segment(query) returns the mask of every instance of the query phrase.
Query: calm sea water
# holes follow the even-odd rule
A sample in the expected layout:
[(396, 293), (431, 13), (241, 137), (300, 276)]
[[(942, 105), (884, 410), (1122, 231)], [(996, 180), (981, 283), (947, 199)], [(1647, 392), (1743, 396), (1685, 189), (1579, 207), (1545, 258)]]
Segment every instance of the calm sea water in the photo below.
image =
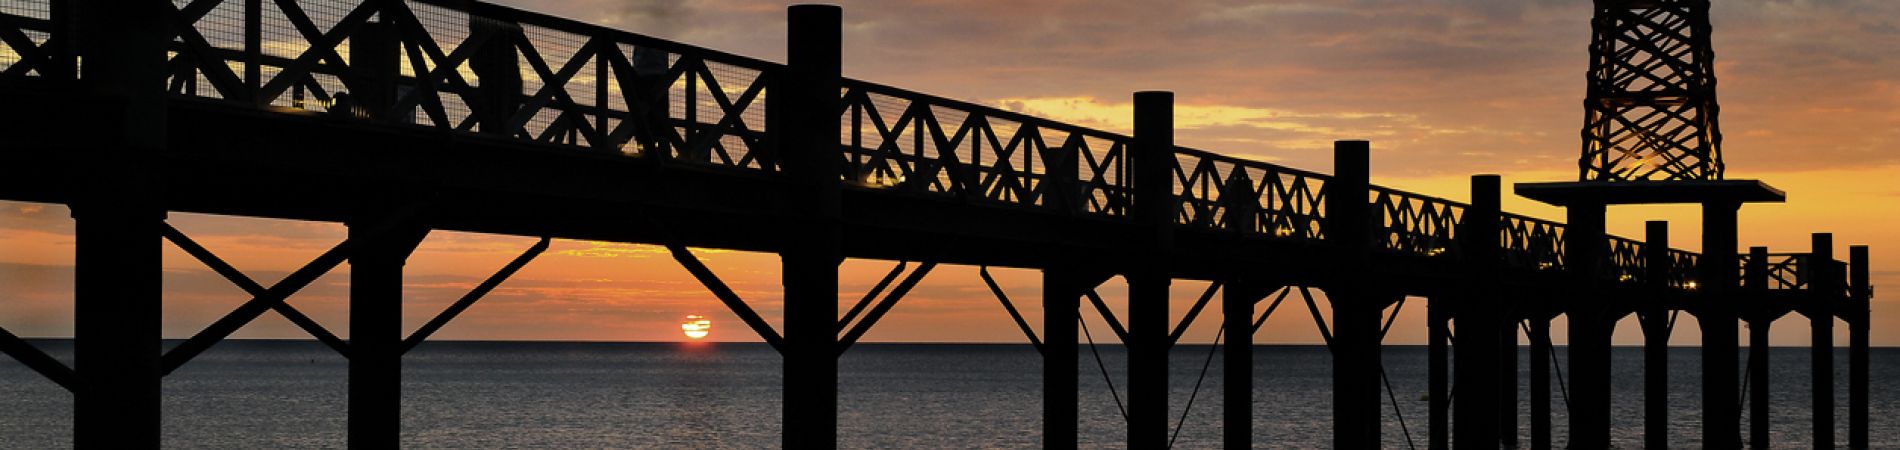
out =
[[(780, 358), (763, 344), (441, 342), (422, 345), (405, 359), (404, 444), (411, 447), (446, 448), (541, 447), (582, 448), (776, 448), (780, 421)], [(1034, 448), (1040, 440), (1040, 359), (1031, 347), (1012, 345), (859, 344), (840, 363), (840, 441), (851, 448)], [(341, 447), (345, 441), (346, 362), (314, 342), (234, 341), (221, 344), (165, 380), (165, 446), (173, 447), (254, 448)], [(1256, 440), (1263, 448), (1324, 448), (1330, 440), (1330, 363), (1323, 347), (1268, 346), (1257, 349)], [(0, 448), (62, 448), (70, 445), (70, 395), (16, 363), (0, 363)], [(1807, 349), (1776, 349), (1772, 352), (1774, 446), (1807, 447), (1810, 441)], [(1418, 446), (1426, 444), (1426, 350), (1422, 347), (1394, 346), (1384, 350), (1398, 409)], [(1120, 415), (1094, 359), (1084, 348), (1081, 369), (1081, 441), (1085, 448), (1119, 448), (1124, 435)], [(1900, 363), (1900, 349), (1874, 349), (1871, 439), (1876, 449), (1900, 446)], [(1615, 352), (1615, 440), (1621, 448), (1641, 448), (1641, 350), (1619, 347)], [(1698, 349), (1672, 350), (1673, 440), (1685, 449), (1699, 446)], [(1215, 355), (1180, 432), (1178, 448), (1216, 448), (1220, 438), (1220, 357)], [(1211, 347), (1189, 345), (1173, 351), (1172, 418), (1180, 417)], [(1837, 360), (1837, 442), (1846, 443), (1846, 355), (1841, 351)], [(1406, 436), (1388, 400), (1384, 439), (1387, 448), (1406, 448)], [(1103, 345), (1100, 350), (1113, 379), (1121, 387), (1123, 351)], [(1558, 445), (1566, 436), (1563, 397), (1553, 394)], [(70, 357), (69, 341), (36, 342), (61, 358)], [(1528, 440), (1527, 405), (1520, 434)]]

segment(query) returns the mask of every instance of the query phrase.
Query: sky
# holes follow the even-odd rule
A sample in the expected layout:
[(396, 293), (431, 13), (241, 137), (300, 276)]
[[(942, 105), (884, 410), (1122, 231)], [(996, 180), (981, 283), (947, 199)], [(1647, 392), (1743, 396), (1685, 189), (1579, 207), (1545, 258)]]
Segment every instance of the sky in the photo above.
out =
[[(844, 1), (844, 75), (1121, 133), (1132, 128), (1132, 91), (1175, 91), (1177, 140), (1181, 145), (1329, 173), (1333, 139), (1372, 140), (1372, 183), (1459, 200), (1467, 199), (1469, 174), (1501, 174), (1506, 182), (1575, 181), (1591, 2), (1578, 0), (1132, 1)], [(1900, 285), (1900, 187), (1900, 33), (1900, 3), (1887, 0), (1741, 0), (1715, 2), (1712, 16), (1728, 179), (1761, 179), (1788, 192), (1788, 204), (1744, 206), (1740, 245), (1806, 252), (1812, 232), (1832, 232), (1842, 259), (1849, 245), (1872, 245), (1875, 286)], [(557, 240), (550, 250), (434, 336), (438, 339), (634, 341), (682, 341), (679, 320), (691, 313), (713, 320), (712, 341), (759, 340), (665, 253), (655, 246)], [(784, 61), (785, 3), (741, 0), (502, 0), (502, 4), (774, 61)], [(73, 224), (64, 205), (0, 202), (0, 326), (25, 337), (71, 336)], [(864, 339), (909, 342), (1024, 342), (1022, 335), (971, 267), (943, 266), (934, 271)], [(342, 225), (173, 213), (171, 223), (267, 286), (343, 239)], [(434, 232), (407, 264), (405, 324), (413, 330), (535, 242), (535, 238)], [(169, 244), (165, 256), (164, 334), (169, 338), (186, 338), (249, 298), (241, 291)], [(698, 255), (775, 325), (782, 311), (776, 255), (697, 249)], [(1614, 234), (1640, 238), (1644, 220), (1670, 220), (1678, 248), (1697, 249), (1698, 210), (1684, 207), (1612, 207), (1608, 227)], [(289, 302), (339, 335), (347, 336), (346, 265), (291, 298)], [(1318, 344), (1320, 336), (1302, 305), (1289, 302), (1255, 337), (1259, 343)], [(1038, 272), (997, 268), (997, 280), (1032, 324), (1040, 323)], [(841, 309), (846, 309), (896, 262), (852, 260), (841, 266)], [(1900, 345), (1900, 297), (1880, 298), (1874, 300), (1873, 345)], [(1424, 298), (1407, 302), (1387, 344), (1424, 343)], [(304, 338), (299, 329), (268, 313), (235, 335), (241, 338)], [(1772, 326), (1774, 345), (1806, 345), (1806, 319), (1790, 315)], [(1178, 321), (1207, 283), (1176, 281), (1171, 311)], [(1505, 210), (1560, 220), (1561, 210), (1507, 195)], [(1189, 342), (1211, 341), (1221, 317), (1212, 307), (1186, 334)], [(1633, 317), (1618, 325), (1616, 343), (1635, 344), (1642, 339)], [(1696, 345), (1695, 323), (1686, 317), (1671, 343)], [(1116, 278), (1100, 289), (1119, 310), (1124, 284)], [(1084, 309), (1090, 328), (1106, 329), (1092, 310)]]

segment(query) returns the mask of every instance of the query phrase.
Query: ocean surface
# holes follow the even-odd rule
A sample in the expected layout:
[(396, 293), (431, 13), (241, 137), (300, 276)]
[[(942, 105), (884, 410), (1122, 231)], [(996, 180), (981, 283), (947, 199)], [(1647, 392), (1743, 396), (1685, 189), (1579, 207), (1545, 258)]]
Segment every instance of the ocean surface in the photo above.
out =
[[(765, 448), (779, 446), (781, 358), (764, 344), (489, 342), (431, 342), (419, 347), (405, 358), (403, 445), (424, 448)], [(840, 362), (839, 444), (852, 448), (1033, 448), (1040, 442), (1040, 358), (1027, 345), (858, 344)], [(222, 343), (164, 380), (164, 446), (178, 448), (327, 448), (345, 445), (346, 362), (317, 343), (294, 341), (232, 341)], [(1324, 448), (1330, 441), (1330, 361), (1324, 348), (1312, 346), (1262, 346), (1256, 352), (1255, 440), (1263, 448)], [(11, 360), (0, 363), (0, 448), (62, 448), (70, 446), (71, 395)], [(1407, 434), (1421, 449), (1426, 443), (1426, 349), (1418, 346), (1387, 346), (1384, 354), (1397, 407), (1387, 400), (1383, 439), (1387, 448), (1407, 448)], [(1771, 356), (1773, 446), (1803, 449), (1810, 446), (1808, 349), (1775, 348)], [(1120, 414), (1093, 356), (1084, 347), (1081, 357), (1081, 444), (1087, 448), (1121, 448), (1124, 436)], [(1875, 448), (1900, 448), (1900, 358), (1900, 348), (1872, 350), (1872, 443)], [(1637, 347), (1614, 350), (1614, 438), (1619, 449), (1642, 447), (1641, 352)], [(1699, 349), (1679, 348), (1671, 350), (1672, 442), (1682, 448), (1699, 448)], [(1216, 351), (1180, 428), (1177, 448), (1217, 448), (1221, 431), (1220, 358)], [(1179, 420), (1210, 353), (1209, 345), (1182, 345), (1172, 353), (1172, 419)], [(1837, 442), (1846, 443), (1846, 353), (1837, 352)], [(1104, 344), (1099, 352), (1117, 386), (1123, 387), (1122, 350)], [(1559, 447), (1566, 437), (1563, 396), (1553, 392), (1554, 431)], [(71, 342), (51, 340), (35, 344), (70, 362)], [(1524, 392), (1520, 436), (1528, 443), (1528, 392)]]

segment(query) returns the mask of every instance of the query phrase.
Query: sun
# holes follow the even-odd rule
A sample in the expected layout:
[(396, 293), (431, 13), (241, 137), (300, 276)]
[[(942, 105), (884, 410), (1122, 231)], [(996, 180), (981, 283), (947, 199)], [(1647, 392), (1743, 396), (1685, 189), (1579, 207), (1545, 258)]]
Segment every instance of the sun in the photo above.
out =
[(697, 340), (704, 338), (709, 335), (712, 324), (710, 320), (700, 315), (688, 315), (681, 324), (681, 328), (686, 337), (690, 339)]

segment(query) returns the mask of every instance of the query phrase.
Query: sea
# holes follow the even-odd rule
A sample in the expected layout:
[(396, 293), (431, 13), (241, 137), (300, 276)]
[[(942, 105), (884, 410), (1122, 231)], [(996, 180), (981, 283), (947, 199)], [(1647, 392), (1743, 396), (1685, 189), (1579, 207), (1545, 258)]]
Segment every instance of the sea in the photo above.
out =
[[(446, 342), (423, 343), (404, 358), (402, 445), (417, 448), (771, 448), (780, 446), (781, 359), (768, 345), (744, 343)], [(863, 344), (855, 345), (839, 362), (839, 445), (848, 448), (1031, 448), (1039, 446), (1041, 425), (1040, 358), (1032, 346), (992, 344)], [(334, 448), (346, 445), (346, 361), (316, 342), (236, 340), (219, 344), (164, 380), (163, 446), (175, 448)], [(1260, 448), (1326, 448), (1330, 441), (1330, 357), (1319, 346), (1259, 346), (1255, 354), (1254, 437)], [(51, 449), (71, 446), (71, 395), (19, 364), (0, 359), (0, 448)], [(1211, 345), (1180, 345), (1171, 352), (1171, 426), (1178, 428), (1175, 448), (1218, 448), (1221, 434), (1221, 358)], [(1125, 388), (1125, 352), (1116, 346), (1085, 347), (1080, 354), (1080, 444), (1086, 448), (1123, 448), (1126, 429), (1112, 388)], [(1427, 350), (1421, 346), (1386, 346), (1383, 355), (1390, 381), (1382, 437), (1386, 448), (1424, 448), (1427, 442)], [(1811, 447), (1809, 349), (1775, 347), (1770, 353), (1772, 447)], [(1617, 448), (1642, 448), (1642, 358), (1640, 348), (1620, 347), (1613, 350), (1613, 439)], [(1699, 348), (1673, 348), (1670, 354), (1672, 446), (1700, 448)], [(1874, 448), (1900, 448), (1900, 366), (1900, 349), (1872, 349), (1871, 440)], [(1846, 444), (1847, 404), (1846, 352), (1836, 353), (1836, 443)], [(1566, 440), (1565, 394), (1552, 388), (1554, 436), (1558, 447)], [(1529, 442), (1528, 379), (1521, 379), (1520, 438)], [(39, 340), (33, 344), (70, 362), (71, 341)]]

